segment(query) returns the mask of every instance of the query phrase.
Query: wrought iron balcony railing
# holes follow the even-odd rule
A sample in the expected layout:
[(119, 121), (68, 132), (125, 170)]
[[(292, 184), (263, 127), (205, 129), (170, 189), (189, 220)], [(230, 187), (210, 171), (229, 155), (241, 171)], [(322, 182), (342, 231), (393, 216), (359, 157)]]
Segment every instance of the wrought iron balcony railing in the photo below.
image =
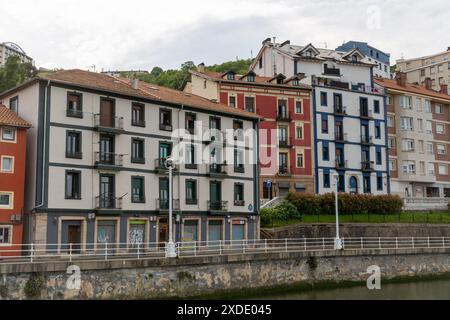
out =
[(284, 111), (282, 112), (278, 112), (277, 115), (277, 121), (284, 122), (290, 122), (291, 120), (291, 116), (289, 112), (288, 111)]
[(95, 165), (98, 166), (109, 166), (122, 167), (123, 165), (123, 156), (122, 154), (118, 154), (106, 152), (95, 152)]
[(362, 136), (361, 134), (361, 143), (364, 144), (373, 144), (373, 137), (368, 135), (363, 134)]
[(228, 201), (212, 201), (208, 200), (207, 203), (207, 207), (209, 211), (221, 211), (225, 212), (228, 211)]
[(372, 161), (362, 161), (361, 163), (361, 167), (362, 171), (373, 171), (374, 169), (374, 162)]
[[(169, 210), (169, 199), (156, 199), (156, 206), (157, 210)], [(172, 209), (175, 210), (180, 210), (180, 203), (179, 199), (172, 199)]]
[(290, 176), (292, 171), (292, 168), (289, 166), (281, 165), (280, 167), (279, 165), (278, 174), (280, 176)]
[(96, 197), (95, 200), (96, 201), (95, 205), (96, 209), (113, 209), (118, 210), (122, 209), (122, 197), (120, 198), (116, 197), (115, 194), (109, 193), (105, 194), (103, 194)]
[(279, 139), (278, 144), (280, 148), (291, 148), (293, 146), (292, 139), (293, 138), (281, 138), (283, 139)]
[(123, 117), (107, 117), (103, 115), (99, 114), (95, 114), (94, 117), (94, 129), (95, 127), (98, 131), (102, 131), (113, 132), (121, 131), (124, 129), (123, 124), (124, 120)]

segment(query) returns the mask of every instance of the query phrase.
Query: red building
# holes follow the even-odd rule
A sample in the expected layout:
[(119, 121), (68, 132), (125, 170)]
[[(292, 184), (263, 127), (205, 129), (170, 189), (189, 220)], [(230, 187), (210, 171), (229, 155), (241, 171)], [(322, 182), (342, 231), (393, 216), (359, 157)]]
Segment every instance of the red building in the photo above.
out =
[[(287, 78), (281, 74), (273, 78), (257, 76), (251, 71), (243, 75), (238, 75), (231, 71), (222, 74), (205, 70), (201, 64), (197, 71), (192, 71), (192, 81), (186, 85), (185, 91), (190, 92), (232, 107), (256, 113), (265, 119), (260, 125), (259, 139), (259, 148), (261, 177), (260, 182), (261, 198), (266, 199), (287, 194), (289, 191), (306, 192), (314, 193), (313, 160), (313, 135), (311, 101), (311, 87), (300, 83), (298, 77)], [(272, 187), (268, 187), (268, 180), (272, 181)]]
[(27, 129), (31, 127), (29, 123), (22, 119), (14, 112), (0, 104), (0, 256), (18, 254), (12, 250), (18, 249), (22, 243), (23, 229), (23, 214), (24, 202), (26, 149)]

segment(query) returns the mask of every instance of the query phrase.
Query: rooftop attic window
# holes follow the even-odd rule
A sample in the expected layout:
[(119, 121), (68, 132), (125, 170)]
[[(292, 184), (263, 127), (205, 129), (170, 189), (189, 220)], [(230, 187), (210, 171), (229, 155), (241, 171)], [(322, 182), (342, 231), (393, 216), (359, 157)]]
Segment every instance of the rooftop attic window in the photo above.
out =
[(247, 81), (250, 82), (255, 82), (255, 76), (253, 74), (249, 74), (247, 77)]
[(352, 55), (352, 62), (358, 62), (358, 57), (355, 53), (355, 55)]
[(305, 53), (305, 56), (308, 57), (312, 57), (312, 53), (311, 50), (307, 50)]
[(227, 80), (235, 80), (235, 76), (233, 72), (229, 72), (228, 74), (227, 72)]
[(277, 78), (277, 84), (283, 84), (284, 82), (283, 83), (283, 79), (284, 78), (281, 77)]
[(294, 79), (292, 82), (293, 86), (299, 86), (300, 84), (299, 80), (298, 79)]

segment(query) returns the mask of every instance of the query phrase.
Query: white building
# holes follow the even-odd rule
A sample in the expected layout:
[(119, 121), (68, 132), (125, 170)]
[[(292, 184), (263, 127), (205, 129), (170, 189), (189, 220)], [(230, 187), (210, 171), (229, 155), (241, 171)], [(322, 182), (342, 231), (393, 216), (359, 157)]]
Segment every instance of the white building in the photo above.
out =
[(34, 63), (33, 59), (27, 55), (21, 47), (16, 44), (9, 42), (5, 42), (7, 43), (0, 43), (0, 67), (4, 65), (9, 57), (14, 55), (19, 57), (21, 62), (24, 63)]
[[(190, 136), (211, 127), (224, 131), (232, 128), (257, 129), (259, 116), (227, 107), (200, 97), (146, 83), (80, 70), (66, 70), (35, 79), (0, 95), (0, 101), (18, 100), (18, 114), (33, 124), (28, 140), (27, 184), (26, 212), (31, 214), (31, 233), (27, 242), (58, 244), (62, 251), (70, 243), (102, 245), (107, 243), (165, 242), (168, 238), (169, 179), (165, 161), (173, 152), (181, 137), (172, 133), (179, 129), (186, 129), (189, 134), (183, 138), (188, 150), (185, 163), (178, 164), (174, 172), (173, 199), (175, 240), (199, 240), (204, 241), (257, 238), (259, 233), (258, 169), (256, 164), (233, 161), (224, 145), (212, 142), (210, 136)], [(250, 154), (257, 159), (257, 148), (238, 149), (245, 156)], [(227, 139), (227, 147), (231, 146), (232, 153), (237, 148), (233, 139)], [(207, 164), (202, 162), (205, 152), (213, 163)]]
[(372, 77), (374, 64), (357, 49), (345, 52), (317, 48), (310, 44), (306, 46), (296, 46), (287, 41), (281, 44), (273, 43), (267, 38), (250, 69), (260, 76), (271, 76), (282, 74), (287, 77), (298, 76), (301, 82), (313, 86), (313, 113), (315, 118), (314, 139), (316, 148), (314, 165), (316, 192), (321, 194), (337, 190), (333, 180), (333, 173), (339, 173), (339, 188), (340, 192), (382, 194), (389, 193), (389, 186), (385, 99), (381, 93), (374, 89)]

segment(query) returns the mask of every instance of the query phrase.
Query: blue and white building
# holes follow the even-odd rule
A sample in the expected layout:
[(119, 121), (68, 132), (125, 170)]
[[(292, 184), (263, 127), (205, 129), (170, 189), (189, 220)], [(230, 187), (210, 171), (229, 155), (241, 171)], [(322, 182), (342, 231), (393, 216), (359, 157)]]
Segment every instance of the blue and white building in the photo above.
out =
[(344, 43), (340, 46), (336, 48), (336, 51), (340, 51), (347, 52), (357, 49), (366, 56), (369, 62), (375, 62), (377, 65), (374, 67), (373, 72), (374, 76), (391, 79), (392, 78), (390, 70), (390, 54), (382, 51), (369, 45), (365, 42), (353, 41), (349, 41)]
[(390, 192), (389, 185), (385, 96), (373, 86), (373, 70), (377, 65), (357, 49), (346, 52), (317, 48), (311, 44), (304, 46), (291, 45), (289, 41), (280, 44), (274, 43), (267, 38), (250, 69), (260, 76), (271, 76), (282, 74), (287, 77), (297, 76), (302, 83), (312, 85), (312, 109), (315, 119), (313, 129), (315, 148), (314, 160), (315, 180), (315, 192), (321, 194), (337, 190), (333, 180), (334, 172), (339, 175), (338, 187), (340, 192), (357, 193), (385, 194)]

